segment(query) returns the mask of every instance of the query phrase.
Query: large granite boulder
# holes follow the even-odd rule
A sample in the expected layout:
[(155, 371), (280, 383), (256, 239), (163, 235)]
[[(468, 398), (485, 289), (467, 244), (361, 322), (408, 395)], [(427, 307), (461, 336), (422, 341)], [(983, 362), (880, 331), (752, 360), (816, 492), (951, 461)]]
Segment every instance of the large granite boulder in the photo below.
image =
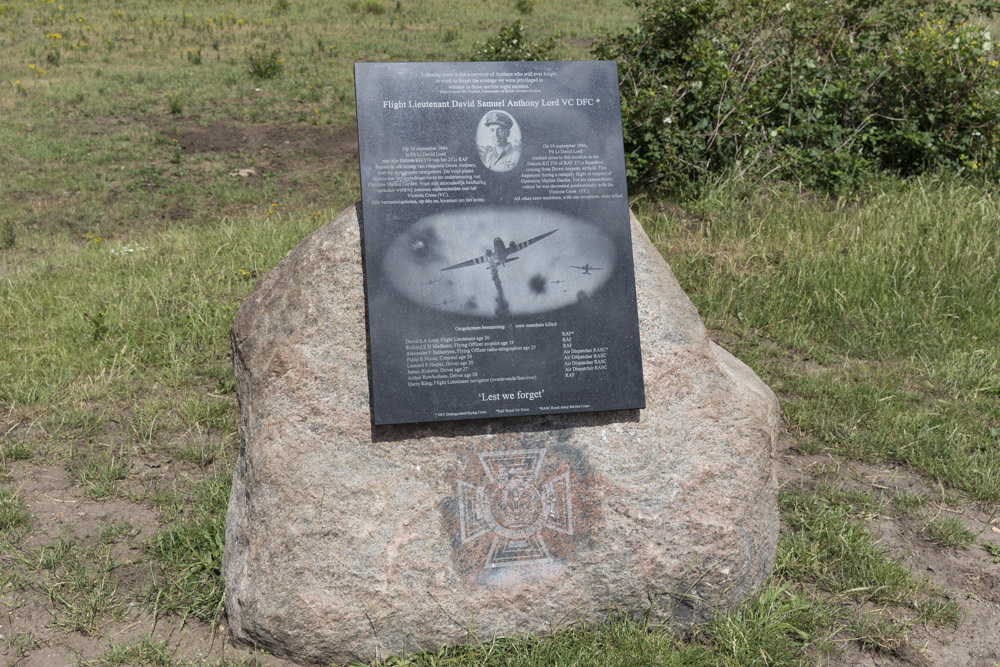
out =
[(485, 636), (548, 632), (582, 620), (597, 620), (614, 610), (690, 624), (732, 607), (765, 580), (773, 564), (778, 526), (773, 456), (780, 411), (774, 394), (743, 363), (710, 341), (696, 311), (634, 217), (631, 222), (647, 408), (643, 410), (373, 427), (371, 420), (358, 208), (351, 208), (298, 244), (261, 282), (236, 315), (231, 337), (240, 412), (241, 451), (233, 480), (222, 569), (231, 638), (307, 664), (367, 660)]

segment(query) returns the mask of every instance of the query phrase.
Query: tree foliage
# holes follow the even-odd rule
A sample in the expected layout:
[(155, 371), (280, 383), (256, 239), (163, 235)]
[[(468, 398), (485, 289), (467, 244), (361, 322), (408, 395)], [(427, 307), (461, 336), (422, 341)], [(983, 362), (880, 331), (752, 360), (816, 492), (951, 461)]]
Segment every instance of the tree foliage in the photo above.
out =
[(603, 40), (594, 51), (599, 58), (618, 59), (628, 173), (632, 186), (675, 195), (693, 195), (707, 178), (733, 171), (756, 178), (772, 175), (832, 193), (849, 190), (881, 169), (907, 176), (942, 167), (996, 179), (1000, 172), (997, 153), (1000, 137), (1000, 69), (991, 34), (975, 21), (1000, 9), (998, 0), (959, 3), (943, 0), (636, 0), (642, 19), (634, 30)]

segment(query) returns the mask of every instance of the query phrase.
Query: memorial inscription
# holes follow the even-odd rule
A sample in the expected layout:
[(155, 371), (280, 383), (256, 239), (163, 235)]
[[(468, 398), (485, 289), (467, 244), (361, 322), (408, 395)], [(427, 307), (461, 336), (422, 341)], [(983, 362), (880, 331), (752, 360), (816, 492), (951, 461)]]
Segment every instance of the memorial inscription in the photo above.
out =
[(356, 78), (374, 421), (379, 424), (645, 407), (616, 72), (612, 62), (524, 63), (357, 63)]

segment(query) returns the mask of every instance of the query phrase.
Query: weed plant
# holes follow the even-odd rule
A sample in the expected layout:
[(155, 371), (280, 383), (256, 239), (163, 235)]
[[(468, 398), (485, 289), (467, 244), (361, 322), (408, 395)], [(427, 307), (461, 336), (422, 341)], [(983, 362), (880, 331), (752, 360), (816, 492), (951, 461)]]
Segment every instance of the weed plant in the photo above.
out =
[(502, 27), (497, 35), (489, 39), (484, 43), (477, 45), (477, 49), (469, 58), (473, 61), (532, 61), (553, 59), (557, 39), (553, 36), (539, 42), (530, 41), (526, 36), (523, 24), (520, 19)]
[(147, 545), (149, 553), (161, 563), (162, 573), (154, 584), (149, 601), (154, 608), (162, 612), (192, 615), (205, 621), (213, 621), (221, 606), (223, 592), (220, 571), (225, 535), (225, 514), (229, 498), (231, 478), (227, 475), (207, 479), (195, 489), (193, 510), (178, 518), (171, 527), (157, 534)]
[(30, 525), (30, 515), (23, 501), (17, 491), (4, 485), (0, 487), (0, 535), (7, 537), (16, 531), (26, 528)]
[(347, 5), (348, 9), (356, 13), (375, 15), (381, 15), (386, 13), (386, 9), (385, 5), (377, 0), (348, 0)]
[(75, 475), (82, 484), (87, 495), (94, 500), (100, 500), (114, 496), (120, 489), (122, 481), (126, 479), (128, 472), (128, 456), (120, 451), (115, 453), (105, 452), (90, 456), (86, 461), (76, 465), (73, 469)]
[(284, 67), (284, 62), (280, 55), (280, 50), (276, 49), (269, 49), (264, 45), (258, 45), (255, 49), (248, 53), (246, 57), (249, 68), (250, 75), (256, 79), (271, 79), (279, 75), (282, 71)]
[(924, 531), (929, 539), (945, 547), (957, 549), (964, 549), (975, 542), (976, 535), (971, 531), (958, 519), (954, 517), (946, 516), (933, 519), (925, 524)]
[(19, 566), (32, 573), (34, 584), (45, 596), (51, 606), (55, 625), (87, 635), (93, 635), (105, 619), (120, 620), (125, 618), (129, 595), (118, 588), (117, 578), (111, 574), (124, 564), (116, 561), (108, 544), (85, 548), (63, 532), (54, 542), (18, 552), (15, 558)]
[(16, 235), (13, 221), (6, 219), (0, 219), (0, 249), (5, 250), (9, 250), (14, 248), (16, 244)]

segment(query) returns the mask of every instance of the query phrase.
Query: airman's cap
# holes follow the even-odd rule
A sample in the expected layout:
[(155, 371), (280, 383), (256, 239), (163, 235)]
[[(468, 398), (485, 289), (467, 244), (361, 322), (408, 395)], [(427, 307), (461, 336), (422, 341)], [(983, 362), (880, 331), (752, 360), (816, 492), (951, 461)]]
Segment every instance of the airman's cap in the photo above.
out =
[(498, 111), (490, 111), (485, 118), (484, 125), (488, 126), (494, 124), (500, 125), (508, 129), (512, 128), (512, 119), (506, 113)]

